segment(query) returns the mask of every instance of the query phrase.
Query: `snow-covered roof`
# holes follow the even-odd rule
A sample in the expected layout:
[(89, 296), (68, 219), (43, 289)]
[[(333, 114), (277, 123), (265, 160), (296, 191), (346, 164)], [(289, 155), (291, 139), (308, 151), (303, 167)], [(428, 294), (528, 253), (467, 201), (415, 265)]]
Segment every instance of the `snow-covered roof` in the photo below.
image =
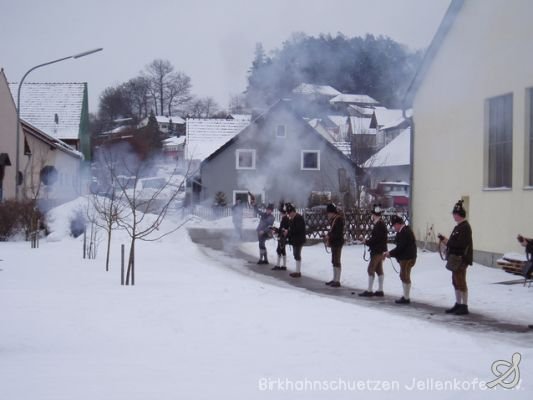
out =
[(25, 133), (33, 136), (55, 149), (59, 150), (72, 156), (79, 159), (83, 159), (83, 154), (62, 141), (47, 134), (41, 130), (22, 119), (21, 120), (21, 124)]
[(158, 123), (170, 123), (170, 120), (172, 120), (172, 123), (175, 124), (185, 124), (185, 120), (182, 118), (178, 116), (156, 116), (156, 119)]
[[(86, 83), (24, 83), (21, 88), (21, 96), (20, 113), (21, 118), (51, 136), (62, 140), (69, 139), (78, 139), (83, 108), (83, 103), (86, 87)], [(15, 104), (17, 101), (17, 97), (18, 83), (10, 83), (9, 85)]]
[(379, 129), (380, 128), (389, 124), (397, 121), (401, 118), (403, 118), (403, 113), (401, 109), (388, 109), (384, 107), (375, 107), (374, 111)]
[(330, 119), (333, 123), (339, 127), (343, 127), (343, 126), (347, 125), (348, 121), (348, 117), (346, 116), (332, 115), (328, 115), (328, 119)]
[[(169, 124), (171, 119), (173, 124), (185, 124), (185, 120), (182, 118), (178, 116), (155, 116), (156, 120), (158, 124)], [(149, 117), (144, 117), (138, 125), (140, 127), (146, 126), (148, 123)]]
[(351, 143), (349, 142), (341, 141), (343, 142), (339, 141), (337, 142), (333, 142), (333, 145), (338, 149), (344, 154), (349, 157), (351, 157)]
[(186, 121), (186, 159), (191, 160), (191, 159), (203, 161), (205, 159), (249, 125), (249, 120), (243, 119), (206, 119), (188, 118)]
[(175, 137), (171, 137), (162, 141), (164, 147), (171, 146), (176, 146), (184, 144), (185, 142), (186, 137), (184, 136), (177, 137), (173, 136)]
[(370, 117), (372, 116), (374, 112), (374, 108), (372, 107), (364, 107), (352, 104), (350, 106), (349, 104), (349, 109), (355, 111), (360, 114), (366, 116)]
[(250, 122), (251, 120), (251, 115), (247, 114), (231, 114), (231, 117), (235, 120), (241, 120)]
[(394, 139), (363, 164), (365, 165), (362, 166), (366, 168), (379, 167), (405, 166), (410, 164), (410, 144), (411, 132), (410, 128), (406, 128)]
[(361, 104), (379, 104), (378, 101), (367, 95), (363, 94), (339, 94), (330, 100), (330, 103), (340, 103)]
[(339, 91), (328, 85), (319, 85), (304, 83), (300, 84), (300, 85), (293, 89), (293, 93), (305, 95), (311, 95), (315, 94), (327, 96), (336, 96), (341, 94)]

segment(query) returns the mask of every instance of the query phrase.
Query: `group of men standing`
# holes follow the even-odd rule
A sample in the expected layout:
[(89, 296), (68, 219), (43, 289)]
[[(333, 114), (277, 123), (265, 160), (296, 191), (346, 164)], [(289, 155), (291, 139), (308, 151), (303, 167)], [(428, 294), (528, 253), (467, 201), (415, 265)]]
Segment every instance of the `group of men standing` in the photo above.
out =
[(264, 243), (275, 234), (278, 238), (278, 242), (276, 250), (278, 258), (273, 270), (286, 270), (286, 244), (291, 245), (295, 262), (295, 271), (289, 275), (294, 278), (301, 278), (301, 254), (302, 248), (306, 241), (306, 230), (304, 218), (297, 212), (295, 207), (290, 203), (280, 203), (279, 211), (281, 216), (280, 224), (279, 228), (274, 228), (273, 224), (275, 219), (273, 214), (274, 206), (272, 203), (268, 204), (265, 211), (260, 211), (253, 200), (252, 205), (256, 213), (259, 217), (259, 222), (256, 229), (258, 238), (260, 257), (257, 264), (268, 264), (267, 250)]
[[(372, 229), (369, 235), (363, 242), (368, 247), (370, 255), (367, 268), (368, 278), (368, 288), (358, 295), (362, 297), (384, 297), (384, 276), (383, 263), (386, 258), (395, 258), (400, 266), (399, 276), (402, 283), (403, 295), (394, 302), (400, 304), (410, 304), (411, 272), (416, 263), (417, 253), (416, 239), (412, 230), (400, 216), (394, 214), (390, 220), (395, 232), (395, 248), (389, 251), (387, 247), (388, 237), (388, 228), (382, 217), (383, 211), (380, 205), (374, 205), (371, 211)], [(268, 264), (267, 250), (264, 242), (276, 234), (278, 241), (276, 251), (278, 259), (272, 270), (287, 270), (286, 261), (286, 245), (291, 244), (295, 261), (295, 271), (289, 275), (294, 278), (301, 278), (301, 250), (306, 241), (306, 231), (304, 218), (299, 214), (291, 203), (280, 203), (279, 210), (281, 216), (279, 228), (274, 228), (274, 204), (269, 204), (264, 211), (260, 210), (253, 200), (252, 204), (259, 218), (259, 223), (256, 230), (258, 238), (260, 256), (257, 264)], [(452, 212), (456, 225), (449, 238), (439, 234), (439, 238), (447, 247), (447, 254), (459, 256), (459, 261), (452, 272), (452, 282), (456, 297), (456, 304), (445, 312), (457, 315), (465, 315), (469, 313), (467, 304), (468, 292), (466, 281), (467, 266), (472, 265), (473, 259), (472, 230), (466, 218), (466, 212), (460, 199), (455, 205)], [(326, 205), (326, 210), (329, 221), (329, 229), (324, 238), (325, 245), (331, 250), (332, 279), (324, 284), (336, 288), (340, 287), (342, 249), (345, 242), (344, 238), (345, 220), (342, 214), (333, 203)], [(377, 291), (373, 290), (377, 277)]]

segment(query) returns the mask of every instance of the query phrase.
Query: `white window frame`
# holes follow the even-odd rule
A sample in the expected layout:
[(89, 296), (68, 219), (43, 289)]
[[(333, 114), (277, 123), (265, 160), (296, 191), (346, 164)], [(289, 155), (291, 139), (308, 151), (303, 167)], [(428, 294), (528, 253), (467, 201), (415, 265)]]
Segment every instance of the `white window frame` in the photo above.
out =
[[(235, 161), (236, 169), (239, 170), (255, 170), (256, 168), (256, 150), (254, 149), (237, 149), (235, 155)], [(251, 153), (252, 155), (252, 166), (248, 167), (249, 166), (240, 166), (239, 163), (239, 157), (241, 153)]]
[[(276, 125), (275, 130), (275, 136), (276, 138), (285, 139), (287, 136), (287, 129), (286, 125), (282, 124), (278, 124), (280, 125)], [(283, 134), (281, 135), (279, 131), (280, 127), (283, 127)]]
[[(320, 170), (320, 150), (301, 150), (301, 170), (309, 170), (316, 171)], [(315, 168), (305, 168), (304, 165), (304, 158), (305, 154), (310, 154), (308, 153), (313, 153), (317, 155), (317, 167)]]

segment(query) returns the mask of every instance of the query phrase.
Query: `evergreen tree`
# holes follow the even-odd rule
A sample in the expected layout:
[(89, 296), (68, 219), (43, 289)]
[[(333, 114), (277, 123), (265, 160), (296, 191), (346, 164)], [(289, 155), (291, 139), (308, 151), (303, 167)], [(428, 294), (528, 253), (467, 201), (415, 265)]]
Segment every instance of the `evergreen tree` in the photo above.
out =
[(292, 36), (288, 41), (284, 42), (282, 48), (273, 52), (271, 57), (266, 56), (262, 45), (258, 44), (255, 51), (255, 56), (249, 71), (246, 98), (248, 105), (252, 107), (264, 107), (283, 97), (290, 96), (293, 89), (301, 83), (329, 85), (344, 93), (367, 94), (389, 107), (397, 107), (421, 59), (421, 52), (411, 52), (404, 46), (387, 37), (368, 35), (364, 37), (347, 38), (340, 34), (335, 37), (328, 35), (321, 35), (317, 37), (310, 37), (300, 33)]

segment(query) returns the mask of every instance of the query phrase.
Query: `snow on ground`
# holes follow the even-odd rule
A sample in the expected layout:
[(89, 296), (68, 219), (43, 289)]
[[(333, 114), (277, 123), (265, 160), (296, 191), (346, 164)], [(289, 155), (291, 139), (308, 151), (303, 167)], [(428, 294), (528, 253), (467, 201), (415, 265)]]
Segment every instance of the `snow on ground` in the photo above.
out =
[[(102, 243), (96, 260), (82, 260), (82, 240), (56, 234), (53, 241), (44, 239), (37, 250), (25, 242), (0, 243), (0, 369), (1, 399), (129, 399), (350, 399), (357, 398), (474, 399), (529, 398), (532, 387), (533, 333), (497, 333), (455, 329), (427, 321), (321, 296), (246, 272), (246, 262), (193, 244), (184, 228), (158, 241), (137, 243), (136, 286), (120, 287), (119, 245), (127, 242), (124, 232), (114, 235), (111, 271), (105, 272), (105, 249)], [(504, 272), (475, 265), (469, 269), (471, 308), (515, 323), (533, 323), (531, 298), (533, 288), (495, 283), (516, 278)], [(449, 274), (436, 254), (421, 253), (413, 272), (413, 299), (448, 308), (454, 301)], [(495, 360), (511, 360), (513, 353), (521, 353), (520, 371), (522, 380), (518, 389), (487, 389), (481, 383), (495, 379), (490, 367)], [(367, 284), (361, 246), (346, 246), (343, 253), (343, 284), (362, 289)], [(330, 277), (329, 258), (321, 244), (304, 248), (302, 272), (327, 281)], [(388, 262), (385, 292), (400, 296), (401, 285)], [(228, 219), (204, 224), (212, 229), (227, 228)], [(241, 249), (256, 255), (256, 243), (244, 243)], [(167, 228), (179, 222), (172, 216), (166, 220)], [(274, 241), (268, 242), (272, 262)], [(187, 225), (202, 226), (196, 220)], [(289, 268), (294, 265), (289, 252)]]

